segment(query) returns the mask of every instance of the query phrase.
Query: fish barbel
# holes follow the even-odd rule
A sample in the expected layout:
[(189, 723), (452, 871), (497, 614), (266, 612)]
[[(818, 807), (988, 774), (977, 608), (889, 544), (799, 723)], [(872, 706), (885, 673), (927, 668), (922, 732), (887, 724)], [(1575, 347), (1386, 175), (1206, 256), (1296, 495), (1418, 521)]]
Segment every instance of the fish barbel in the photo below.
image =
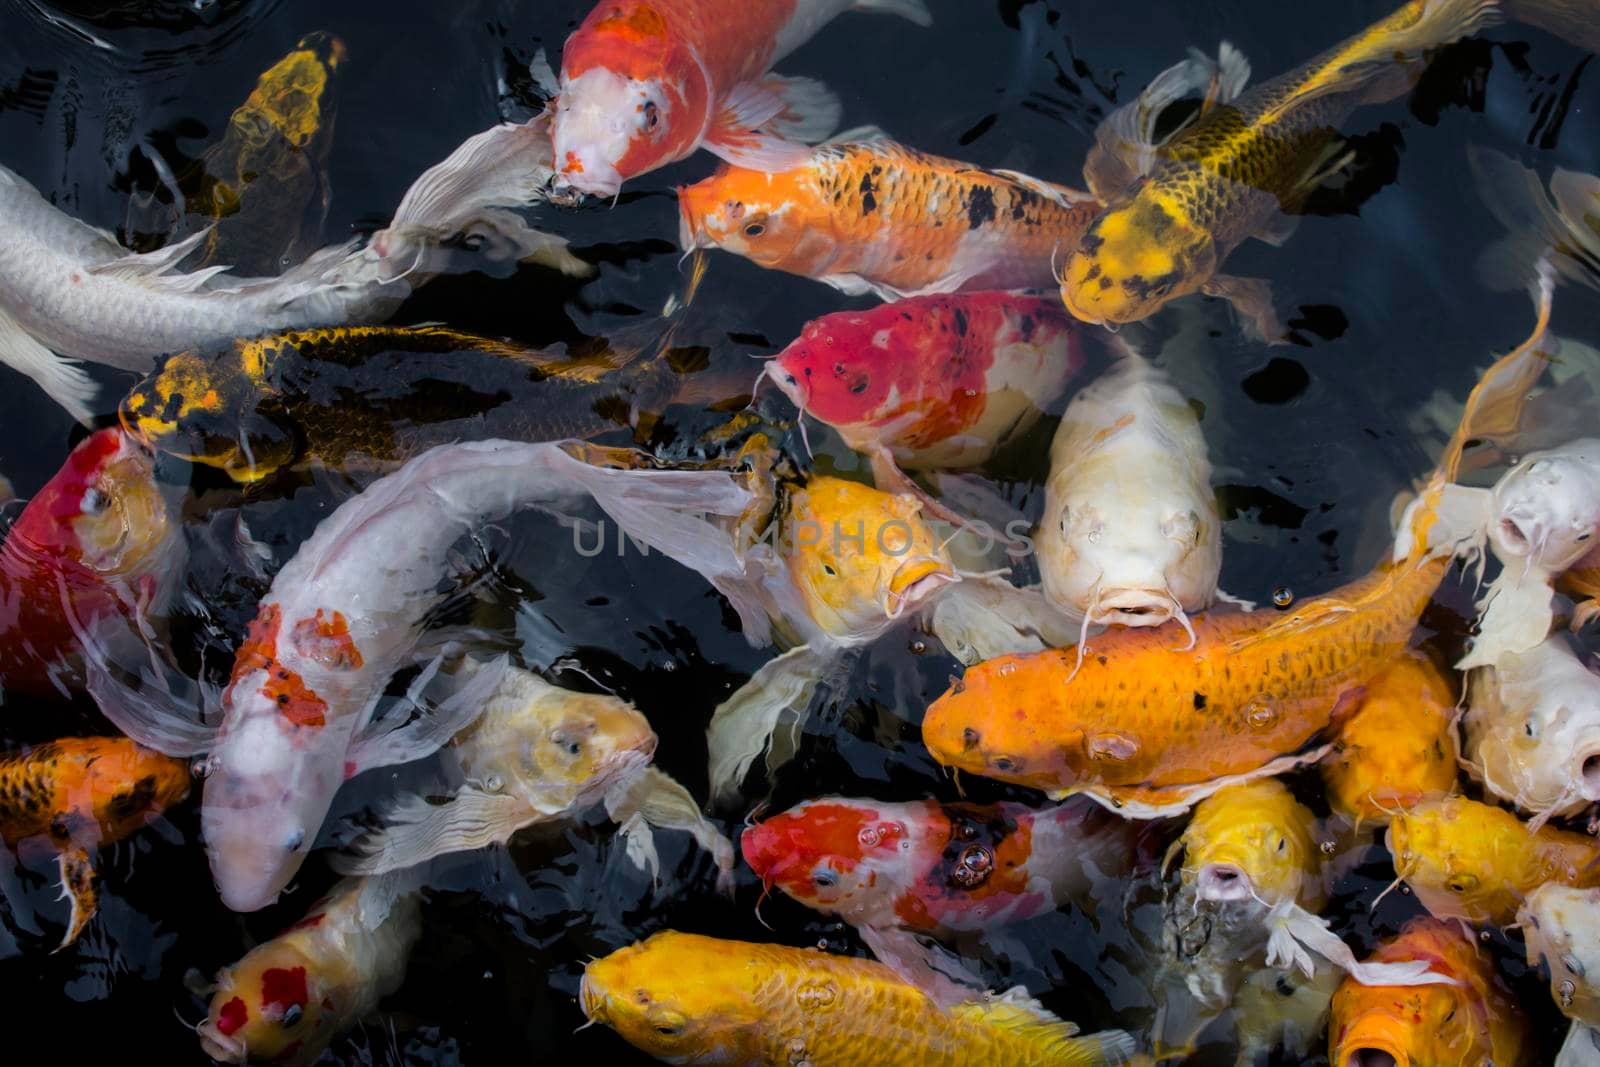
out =
[(609, 1026), (636, 1047), (669, 1062), (738, 1065), (813, 1063), (841, 1067), (944, 1067), (980, 1063), (1035, 1067), (1091, 1067), (1126, 1062), (1134, 1040), (1121, 1030), (1077, 1037), (1077, 1027), (1054, 1017), (1024, 997), (1009, 995), (944, 1009), (877, 962), (778, 945), (754, 944), (666, 931), (587, 965), (578, 998), (588, 1019)]

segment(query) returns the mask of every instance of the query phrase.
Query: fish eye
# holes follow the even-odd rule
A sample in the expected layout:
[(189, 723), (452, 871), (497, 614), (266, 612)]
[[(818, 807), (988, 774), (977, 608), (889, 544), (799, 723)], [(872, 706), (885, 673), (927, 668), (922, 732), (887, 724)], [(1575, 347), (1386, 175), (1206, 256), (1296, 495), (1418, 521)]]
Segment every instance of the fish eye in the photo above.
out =
[(1592, 535), (1592, 531), (1585, 531), (1575, 539), (1579, 542), (1583, 542), (1588, 540)]
[(677, 1036), (681, 1031), (680, 1027), (664, 1024), (659, 1024), (655, 1026), (655, 1031), (662, 1036)]
[(105, 511), (109, 504), (109, 499), (108, 495), (96, 487), (91, 486), (84, 492), (80, 506), (81, 513), (92, 516), (100, 514)]
[(745, 235), (749, 237), (760, 237), (765, 231), (765, 225), (756, 221), (747, 225), (744, 229)]
[(1472, 875), (1462, 875), (1452, 879), (1448, 883), (1448, 887), (1453, 893), (1464, 894), (1475, 888), (1478, 880)]
[(1286, 838), (1280, 837), (1277, 847), (1277, 852), (1282, 853), (1286, 850), (1287, 840)]
[(300, 1004), (291, 1004), (284, 1011), (280, 1022), (283, 1027), (290, 1028), (295, 1026), (303, 1020), (304, 1010)]
[(303, 844), (306, 835), (303, 827), (296, 827), (287, 837), (284, 844), (285, 849), (289, 851), (295, 851)]
[(823, 566), (824, 573), (830, 577), (836, 577), (838, 573), (835, 568), (830, 565), (825, 563)]
[(562, 749), (570, 756), (577, 757), (581, 751), (581, 745), (577, 738), (568, 735), (564, 730), (558, 728), (551, 731), (550, 740), (553, 744)]
[(1019, 762), (1010, 757), (1004, 756), (1000, 756), (995, 758), (991, 761), (994, 768), (1003, 772), (1011, 772), (1018, 769)]
[(1537, 731), (1534, 719), (1530, 718), (1524, 722), (1524, 731), (1527, 737), (1532, 738), (1537, 737)]
[(643, 106), (643, 112), (646, 124), (649, 128), (653, 129), (659, 124), (659, 110), (657, 104), (653, 101), (647, 100)]
[(838, 883), (838, 878), (834, 873), (825, 869), (820, 869), (813, 872), (812, 880), (814, 885), (820, 889), (834, 888)]

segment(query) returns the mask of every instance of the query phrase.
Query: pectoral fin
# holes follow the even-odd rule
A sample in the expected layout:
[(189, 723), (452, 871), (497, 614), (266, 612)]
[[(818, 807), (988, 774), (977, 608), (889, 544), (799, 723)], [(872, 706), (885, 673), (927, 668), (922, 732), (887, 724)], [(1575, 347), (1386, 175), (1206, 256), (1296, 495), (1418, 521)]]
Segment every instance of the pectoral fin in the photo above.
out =
[(25, 328), (4, 310), (0, 310), (0, 360), (36, 382), (45, 393), (79, 422), (88, 425), (93, 420), (91, 406), (98, 394), (99, 387), (80, 366), (57, 355), (27, 332)]
[(768, 131), (788, 141), (811, 143), (823, 141), (837, 130), (843, 107), (836, 94), (821, 82), (811, 78), (770, 75), (760, 81), (761, 88), (779, 98), (785, 107), (765, 125)]
[[(609, 816), (621, 824), (637, 824), (631, 832), (648, 835), (650, 827), (689, 832), (701, 847), (711, 853), (718, 869), (718, 889), (732, 894), (735, 851), (731, 842), (702, 813), (697, 803), (685, 787), (664, 772), (652, 767), (637, 776), (625, 780), (606, 795), (605, 804)], [(629, 856), (635, 855), (630, 843)]]
[(508, 841), (519, 829), (539, 819), (519, 797), (503, 793), (488, 793), (467, 785), (445, 804), (433, 805), (420, 796), (408, 797), (385, 814), (383, 827), (357, 841), (355, 854), (334, 854), (330, 864), (343, 875), (376, 875), (408, 868), (449, 853), (471, 851)]
[(724, 99), (711, 128), (706, 135), (703, 147), (733, 165), (770, 173), (792, 169), (804, 165), (810, 158), (811, 150), (804, 145), (763, 129), (795, 107), (801, 108), (784, 120), (787, 126), (807, 128), (807, 117), (802, 113), (807, 104), (804, 100), (790, 101), (778, 82), (748, 82), (731, 90)]
[(959, 957), (935, 943), (925, 943), (909, 930), (866, 926), (858, 929), (863, 941), (877, 959), (891, 969), (898, 977), (921, 990), (942, 1007), (953, 1008), (961, 1004), (982, 999), (988, 992), (982, 981), (965, 968)]
[[(504, 656), (473, 669), (469, 678), (436, 703), (424, 696), (423, 691), (437, 670), (439, 660), (435, 659), (424, 671), (407, 695), (406, 703), (418, 713), (396, 726), (391, 723), (377, 724), (354, 740), (345, 756), (352, 775), (376, 768), (410, 762), (432, 754), (480, 715), (502, 680), (510, 663)], [(406, 713), (400, 709), (392, 717), (401, 720)]]
[(67, 928), (61, 942), (54, 951), (58, 952), (74, 943), (97, 910), (97, 877), (89, 853), (83, 848), (74, 847), (65, 850), (60, 854), (58, 863), (62, 890), (61, 899), (71, 900), (71, 909)]
[(708, 730), (711, 793), (716, 802), (734, 799), (751, 763), (771, 742), (783, 715), (788, 711), (799, 721), (793, 726), (797, 731), (804, 718), (822, 672), (835, 660), (833, 656), (804, 644), (766, 663), (747, 683), (715, 709)]
[(1314, 952), (1349, 974), (1363, 985), (1400, 986), (1435, 984), (1457, 984), (1453, 978), (1430, 970), (1430, 963), (1424, 960), (1393, 963), (1359, 963), (1347, 945), (1333, 933), (1327, 920), (1309, 913), (1295, 903), (1277, 905), (1268, 916), (1270, 931), (1267, 952), (1268, 965), (1287, 969), (1292, 965), (1310, 979), (1315, 976), (1315, 964), (1310, 953)]
[(1286, 330), (1275, 312), (1270, 283), (1264, 279), (1216, 274), (1200, 290), (1207, 295), (1224, 299), (1232, 305), (1248, 332), (1269, 344), (1287, 343)]
[(1546, 572), (1531, 568), (1525, 569), (1515, 562), (1503, 568), (1481, 601), (1478, 634), (1474, 637), (1471, 649), (1456, 665), (1458, 670), (1495, 665), (1507, 654), (1527, 652), (1545, 640), (1554, 625), (1553, 590)]

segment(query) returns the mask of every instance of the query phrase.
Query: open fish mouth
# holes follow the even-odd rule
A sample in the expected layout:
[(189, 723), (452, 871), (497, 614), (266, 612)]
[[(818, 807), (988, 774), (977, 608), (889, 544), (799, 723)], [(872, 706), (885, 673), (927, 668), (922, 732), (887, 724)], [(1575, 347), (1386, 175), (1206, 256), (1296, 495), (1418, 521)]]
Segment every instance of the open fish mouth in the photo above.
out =
[(1579, 753), (1577, 764), (1577, 784), (1579, 794), (1586, 800), (1591, 802), (1600, 801), (1600, 745), (1594, 745)]
[(1409, 1057), (1393, 1043), (1378, 1039), (1347, 1042), (1341, 1046), (1330, 1067), (1410, 1067)]
[(922, 559), (908, 562), (897, 569), (891, 578), (885, 607), (886, 613), (890, 618), (897, 618), (910, 608), (919, 604), (943, 586), (958, 581), (959, 577), (944, 562), (934, 559)]
[(1090, 613), (1091, 621), (1096, 624), (1118, 624), (1137, 627), (1161, 625), (1183, 614), (1181, 606), (1167, 590), (1114, 588), (1109, 590), (1102, 590), (1096, 598)]
[(1209, 863), (1200, 869), (1197, 881), (1198, 894), (1204, 899), (1219, 902), (1235, 901), (1249, 898), (1252, 894), (1251, 880), (1240, 866), (1230, 863)]
[(247, 1051), (243, 1043), (229, 1036), (223, 1035), (208, 1018), (197, 1027), (197, 1032), (203, 1053), (218, 1062), (242, 1064), (246, 1061)]

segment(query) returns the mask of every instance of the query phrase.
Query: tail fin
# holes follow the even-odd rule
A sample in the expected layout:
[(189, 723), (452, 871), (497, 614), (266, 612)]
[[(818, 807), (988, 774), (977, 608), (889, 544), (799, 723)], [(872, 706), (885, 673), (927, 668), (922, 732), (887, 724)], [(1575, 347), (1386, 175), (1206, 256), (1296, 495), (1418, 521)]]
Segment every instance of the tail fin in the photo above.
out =
[(1479, 271), (1487, 285), (1497, 289), (1511, 289), (1525, 284), (1541, 257), (1548, 255), (1560, 273), (1570, 279), (1600, 290), (1600, 177), (1558, 169), (1550, 181), (1551, 197), (1537, 172), (1500, 153), (1475, 147), (1468, 149), (1468, 161), (1480, 193), (1491, 212), (1510, 233), (1488, 248), (1479, 260)]
[(57, 355), (26, 331), (20, 323), (0, 309), (0, 360), (32, 379), (54, 400), (79, 422), (88, 425), (92, 420), (91, 405), (98, 394), (99, 387), (80, 366)]
[(1593, 3), (1588, 0), (1503, 0), (1508, 18), (1536, 27), (1590, 52), (1600, 52), (1600, 22)]

